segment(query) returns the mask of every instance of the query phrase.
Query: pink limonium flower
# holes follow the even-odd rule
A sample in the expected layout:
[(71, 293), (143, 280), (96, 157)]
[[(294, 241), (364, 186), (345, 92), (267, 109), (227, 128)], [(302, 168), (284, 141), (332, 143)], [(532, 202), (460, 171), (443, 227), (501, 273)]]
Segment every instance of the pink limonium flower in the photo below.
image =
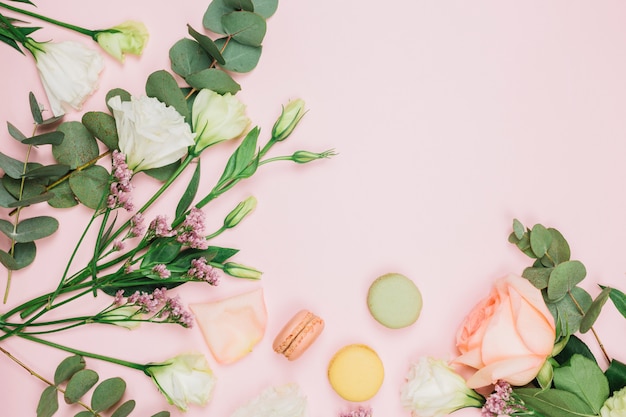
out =
[(167, 220), (167, 216), (161, 215), (157, 215), (155, 219), (152, 220), (147, 231), (152, 234), (156, 237), (172, 237), (175, 233), (171, 228)]
[(141, 236), (145, 233), (146, 229), (144, 220), (145, 220), (143, 213), (136, 213), (131, 219), (131, 228), (129, 232), (129, 237), (134, 237)]
[(197, 208), (192, 208), (182, 224), (178, 229), (177, 241), (194, 249), (205, 249), (208, 247), (208, 243), (205, 237), (200, 233), (204, 231), (205, 226), (204, 223), (205, 219), (205, 215), (203, 211)]
[(357, 409), (347, 412), (343, 412), (338, 416), (341, 417), (371, 417), (373, 416), (371, 408), (365, 408), (361, 406), (360, 405)]
[(520, 415), (521, 412), (524, 416), (528, 410), (524, 406), (523, 402), (514, 396), (511, 385), (505, 381), (499, 380), (494, 386), (494, 392), (490, 394), (482, 408), (481, 417), (496, 417)]
[(205, 258), (201, 257), (202, 258), (193, 259), (191, 262), (191, 268), (187, 272), (187, 274), (190, 278), (208, 282), (211, 285), (215, 286), (219, 284), (219, 274), (217, 270), (208, 264)]
[(139, 312), (153, 315), (147, 320), (155, 322), (176, 323), (188, 328), (193, 326), (193, 315), (185, 309), (178, 297), (169, 297), (166, 288), (157, 289), (150, 293), (137, 291), (127, 298), (126, 305), (136, 306), (140, 308)]
[(125, 155), (115, 149), (112, 155), (112, 177), (113, 179), (110, 185), (109, 195), (107, 199), (107, 207), (110, 209), (115, 209), (121, 207), (128, 211), (132, 211), (134, 207), (132, 202), (131, 193), (133, 189), (131, 182), (132, 172), (128, 167), (125, 161)]
[(152, 272), (153, 272), (163, 279), (169, 278), (171, 276), (171, 272), (168, 270), (166, 265), (164, 264), (157, 264), (152, 268)]

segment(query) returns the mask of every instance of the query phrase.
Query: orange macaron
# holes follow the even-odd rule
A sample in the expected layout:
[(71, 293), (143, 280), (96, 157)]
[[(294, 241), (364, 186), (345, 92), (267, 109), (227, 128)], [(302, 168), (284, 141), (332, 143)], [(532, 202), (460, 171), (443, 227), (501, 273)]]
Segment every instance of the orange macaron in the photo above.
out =
[(282, 354), (290, 361), (297, 359), (305, 352), (321, 333), (324, 327), (324, 320), (307, 310), (301, 310), (293, 316), (276, 336), (273, 343), (273, 349), (278, 353)]

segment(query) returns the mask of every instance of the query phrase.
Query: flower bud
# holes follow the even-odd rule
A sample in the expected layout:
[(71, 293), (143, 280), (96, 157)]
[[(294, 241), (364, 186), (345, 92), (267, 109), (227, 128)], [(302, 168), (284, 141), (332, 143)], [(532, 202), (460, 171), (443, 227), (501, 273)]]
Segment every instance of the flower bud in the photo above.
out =
[(121, 62), (124, 62), (125, 54), (127, 53), (137, 55), (141, 54), (149, 36), (146, 26), (142, 22), (132, 21), (127, 21), (112, 28), (96, 32), (95, 38), (99, 45), (109, 54)]
[(239, 203), (226, 217), (224, 221), (224, 228), (231, 228), (236, 226), (251, 212), (255, 209), (257, 202), (256, 197), (250, 196), (245, 200)]
[(281, 115), (274, 125), (272, 132), (272, 136), (275, 141), (281, 141), (285, 139), (290, 135), (306, 112), (304, 108), (305, 102), (298, 98), (297, 100), (291, 101), (283, 108)]
[(250, 267), (232, 262), (229, 262), (223, 265), (223, 269), (225, 273), (234, 277), (240, 278), (251, 279), (261, 279), (262, 272)]
[(328, 150), (321, 153), (315, 153), (307, 151), (297, 151), (292, 155), (292, 159), (294, 162), (304, 164), (315, 160), (332, 157), (336, 155), (333, 150)]

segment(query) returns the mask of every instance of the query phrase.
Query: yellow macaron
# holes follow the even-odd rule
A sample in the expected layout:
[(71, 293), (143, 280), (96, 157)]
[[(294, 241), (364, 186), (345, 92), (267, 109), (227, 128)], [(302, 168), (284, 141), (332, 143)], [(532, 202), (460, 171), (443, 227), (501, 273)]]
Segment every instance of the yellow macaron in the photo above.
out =
[(328, 375), (329, 381), (332, 387), (340, 396), (346, 400), (354, 402), (360, 402), (368, 400), (376, 394), (381, 386), (384, 378), (384, 370), (382, 362), (376, 352), (368, 346), (361, 344), (352, 344), (344, 347), (337, 352), (330, 361), (328, 369)]

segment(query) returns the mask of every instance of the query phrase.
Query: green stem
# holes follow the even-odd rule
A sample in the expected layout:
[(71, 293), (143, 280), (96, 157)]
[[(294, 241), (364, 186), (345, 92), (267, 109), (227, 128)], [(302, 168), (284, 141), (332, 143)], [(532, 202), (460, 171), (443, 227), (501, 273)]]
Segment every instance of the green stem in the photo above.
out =
[(74, 25), (53, 19), (33, 12), (15, 7), (2, 2), (0, 2), (0, 7), (25, 15), (36, 18), (43, 21), (68, 29), (69, 29), (90, 37), (95, 40), (95, 36), (98, 32)]

